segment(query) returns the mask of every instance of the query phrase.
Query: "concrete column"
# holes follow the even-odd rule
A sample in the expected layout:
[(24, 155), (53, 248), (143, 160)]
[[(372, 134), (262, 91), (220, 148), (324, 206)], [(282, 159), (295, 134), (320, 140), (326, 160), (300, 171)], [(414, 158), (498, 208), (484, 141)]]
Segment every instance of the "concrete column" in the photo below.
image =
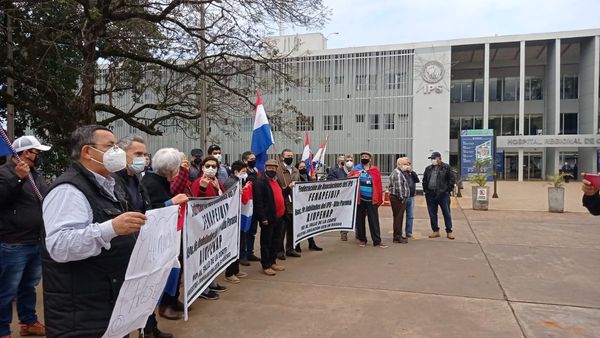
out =
[[(545, 82), (546, 91), (545, 102), (546, 106), (545, 117), (545, 127), (544, 134), (549, 135), (558, 135), (560, 128), (560, 92), (561, 70), (561, 39), (556, 39), (553, 41), (549, 41), (547, 51), (547, 60)], [(558, 172), (559, 164), (558, 151), (554, 148), (547, 148), (545, 162), (545, 173), (548, 175)]]
[[(520, 58), (519, 93), (519, 135), (524, 135), (525, 117), (524, 119), (525, 101), (525, 69), (526, 65), (525, 60), (525, 56), (526, 46), (525, 41), (520, 41)], [(518, 151), (518, 181), (521, 182), (523, 181), (523, 168), (524, 170), (523, 161), (523, 150), (521, 147)]]
[(488, 129), (489, 125), (489, 91), (490, 69), (490, 44), (485, 42), (484, 51), (484, 81), (483, 114), (483, 129)]
[[(600, 78), (600, 38), (596, 36), (581, 41), (580, 48), (579, 93), (579, 134), (598, 134), (598, 94)], [(595, 148), (579, 148), (578, 165), (578, 171), (582, 172), (598, 172), (596, 157), (597, 152)]]

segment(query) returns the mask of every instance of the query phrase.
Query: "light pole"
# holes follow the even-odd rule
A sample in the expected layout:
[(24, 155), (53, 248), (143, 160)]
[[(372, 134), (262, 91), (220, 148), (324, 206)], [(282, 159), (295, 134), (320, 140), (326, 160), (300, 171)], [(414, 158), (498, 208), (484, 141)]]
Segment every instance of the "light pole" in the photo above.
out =
[[(330, 36), (334, 35), (338, 35), (341, 33), (337, 32), (334, 32), (327, 34), (325, 38), (326, 44)], [(323, 46), (326, 47), (323, 49), (327, 48), (327, 46)]]

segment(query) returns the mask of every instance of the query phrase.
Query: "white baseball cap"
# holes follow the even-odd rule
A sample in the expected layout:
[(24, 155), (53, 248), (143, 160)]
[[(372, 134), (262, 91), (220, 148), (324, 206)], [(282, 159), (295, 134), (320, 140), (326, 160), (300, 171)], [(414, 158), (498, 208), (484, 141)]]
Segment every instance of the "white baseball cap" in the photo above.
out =
[(17, 153), (27, 150), (32, 149), (36, 149), (42, 151), (46, 151), (52, 148), (51, 146), (43, 145), (33, 136), (22, 136), (14, 141), (12, 145)]

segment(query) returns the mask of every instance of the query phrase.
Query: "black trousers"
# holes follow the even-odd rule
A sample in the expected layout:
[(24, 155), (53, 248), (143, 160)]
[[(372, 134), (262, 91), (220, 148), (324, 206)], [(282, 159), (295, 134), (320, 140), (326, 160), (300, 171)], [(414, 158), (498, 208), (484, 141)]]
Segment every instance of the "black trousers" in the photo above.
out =
[(282, 238), (283, 230), (282, 220), (278, 218), (274, 218), (269, 224), (263, 225), (261, 223), (260, 241), (261, 249), (260, 247), (261, 255), (261, 264), (264, 270), (265, 269), (269, 268), (276, 263), (276, 259), (277, 253), (280, 247), (282, 242)]
[(374, 205), (370, 202), (365, 202), (361, 201), (357, 206), (357, 210), (356, 229), (359, 241), (367, 242), (366, 233), (366, 225), (365, 218), (368, 218), (370, 232), (374, 247), (381, 243), (380, 228), (378, 214), (378, 206)]
[[(239, 259), (237, 259), (228, 266), (225, 272), (225, 276), (228, 277), (238, 274), (240, 272), (239, 265)], [(242, 248), (246, 241), (246, 236), (244, 232), (240, 232), (240, 257), (244, 257), (241, 252)]]

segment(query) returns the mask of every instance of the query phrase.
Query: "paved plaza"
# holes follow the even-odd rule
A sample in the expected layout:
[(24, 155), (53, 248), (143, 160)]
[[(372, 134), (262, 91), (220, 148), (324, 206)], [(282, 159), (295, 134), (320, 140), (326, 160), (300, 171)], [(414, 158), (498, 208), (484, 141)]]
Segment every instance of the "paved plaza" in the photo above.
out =
[(489, 211), (471, 211), (469, 196), (452, 201), (456, 240), (452, 241), (445, 238), (428, 239), (429, 223), (423, 197), (418, 196), (415, 223), (415, 239), (407, 244), (391, 244), (392, 223), (390, 207), (381, 207), (382, 235), (389, 248), (359, 247), (355, 241), (341, 242), (337, 233), (330, 233), (319, 236), (317, 242), (325, 251), (309, 252), (304, 242), (302, 258), (289, 258), (284, 262), (287, 270), (272, 278), (263, 275), (258, 264), (241, 268), (250, 274), (237, 285), (231, 285), (219, 277), (219, 283), (230, 287), (218, 301), (198, 300), (192, 307), (189, 322), (160, 320), (160, 328), (182, 337), (534, 337), (600, 337), (600, 218), (585, 213), (580, 201), (579, 182), (567, 185), (567, 213), (553, 214), (544, 211), (545, 185), (541, 182), (525, 183), (501, 182), (499, 189), (500, 200), (492, 201)]

